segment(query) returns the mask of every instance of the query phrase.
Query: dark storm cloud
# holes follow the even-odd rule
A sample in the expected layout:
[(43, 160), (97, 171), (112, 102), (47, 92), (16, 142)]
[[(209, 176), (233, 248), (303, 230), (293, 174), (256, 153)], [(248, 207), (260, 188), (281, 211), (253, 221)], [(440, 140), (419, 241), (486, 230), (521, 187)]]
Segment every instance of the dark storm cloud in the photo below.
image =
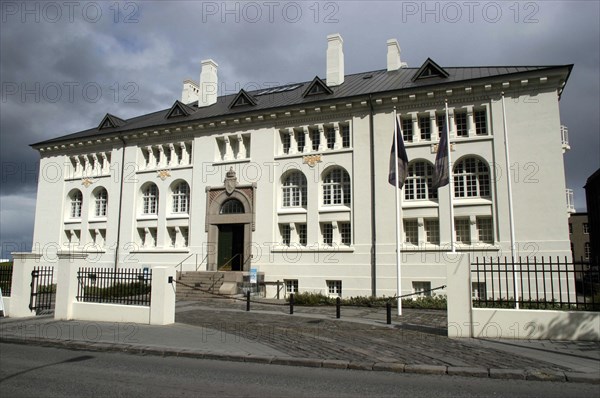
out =
[[(403, 60), (415, 68), (429, 56), (443, 66), (576, 64), (560, 103), (562, 122), (570, 128), (572, 150), (565, 155), (567, 186), (574, 189), (577, 209), (585, 209), (583, 186), (588, 175), (598, 168), (600, 155), (599, 130), (600, 55), (599, 6), (597, 2), (434, 2), (408, 1), (354, 2), (275, 2), (271, 14), (263, 2), (145, 2), (77, 2), (73, 22), (69, 19), (65, 8), (61, 19), (51, 23), (52, 15), (41, 15), (37, 23), (31, 15), (22, 23), (22, 16), (3, 13), (0, 28), (0, 77), (3, 95), (0, 116), (0, 154), (3, 167), (0, 194), (0, 242), (31, 242), (36, 186), (34, 175), (39, 156), (29, 144), (96, 126), (106, 112), (127, 118), (167, 108), (181, 95), (182, 81), (187, 78), (198, 80), (201, 60), (211, 58), (218, 63), (221, 92), (228, 93), (243, 87), (310, 80), (316, 75), (325, 76), (326, 34), (338, 32), (343, 35), (346, 74), (386, 68), (386, 40), (395, 37), (400, 41)], [(30, 94), (22, 96), (21, 85), (35, 91), (36, 82), (39, 86), (39, 102)], [(59, 99), (52, 97), (54, 84), (64, 89)], [(101, 8), (101, 17), (92, 22), (94, 8)], [(251, 3), (260, 6), (260, 15), (254, 13)], [(102, 90), (98, 98), (91, 90), (98, 87)], [(88, 17), (81, 13), (85, 7), (90, 8)], [(42, 8), (45, 2), (29, 2)], [(21, 7), (22, 2), (5, 2)], [(90, 91), (84, 94), (86, 84)]]

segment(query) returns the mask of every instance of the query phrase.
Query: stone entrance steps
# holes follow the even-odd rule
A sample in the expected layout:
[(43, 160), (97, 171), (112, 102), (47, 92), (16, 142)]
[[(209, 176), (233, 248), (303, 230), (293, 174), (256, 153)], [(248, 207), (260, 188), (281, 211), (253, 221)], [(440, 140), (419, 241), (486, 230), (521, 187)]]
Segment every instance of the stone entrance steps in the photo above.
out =
[(218, 294), (221, 287), (224, 281), (225, 272), (210, 272), (205, 271), (201, 272), (189, 272), (177, 273), (177, 280), (176, 301), (193, 301), (208, 297), (215, 297), (214, 294)]

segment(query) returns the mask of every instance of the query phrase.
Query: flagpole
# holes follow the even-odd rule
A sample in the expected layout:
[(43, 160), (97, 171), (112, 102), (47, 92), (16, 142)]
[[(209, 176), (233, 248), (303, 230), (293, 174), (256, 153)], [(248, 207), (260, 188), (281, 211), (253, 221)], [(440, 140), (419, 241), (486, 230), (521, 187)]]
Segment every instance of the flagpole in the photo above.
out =
[[(504, 142), (505, 156), (507, 171), (508, 201), (511, 248), (511, 256), (514, 261), (515, 255), (515, 247), (516, 243), (515, 239), (514, 220), (513, 209), (512, 186), (510, 172), (510, 163), (509, 152), (508, 135), (505, 106), (505, 101), (504, 92), (501, 93), (502, 103), (504, 135)], [(517, 291), (518, 281), (518, 276), (515, 272), (513, 278), (516, 309), (519, 309), (518, 290)]]
[(455, 240), (455, 230), (454, 211), (453, 200), (454, 188), (451, 163), (450, 127), (449, 123), (448, 106), (447, 100), (445, 100), (445, 118), (447, 138), (446, 141), (447, 148), (448, 173), (449, 193), (450, 215), (450, 226), (451, 232), (450, 236), (451, 244), (451, 253), (456, 253)]
[(399, 184), (398, 155), (398, 132), (397, 128), (398, 124), (396, 110), (394, 107), (394, 146), (395, 184), (396, 223), (396, 259), (397, 281), (397, 312), (398, 316), (402, 315), (401, 290), (401, 234), (400, 199), (399, 195), (400, 189), (398, 188)]

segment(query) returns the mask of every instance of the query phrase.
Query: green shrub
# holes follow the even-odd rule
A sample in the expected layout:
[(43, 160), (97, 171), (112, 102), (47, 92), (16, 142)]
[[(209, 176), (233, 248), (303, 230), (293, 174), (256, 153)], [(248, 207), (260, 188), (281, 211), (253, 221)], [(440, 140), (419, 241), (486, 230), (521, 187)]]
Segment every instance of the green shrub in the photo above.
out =
[[(403, 299), (402, 304), (403, 308), (438, 309), (447, 309), (447, 301), (445, 296), (438, 296), (434, 295), (427, 297), (420, 297), (413, 299)], [(397, 300), (389, 297), (359, 296), (341, 299), (341, 306), (347, 306), (370, 307), (385, 307), (387, 302), (391, 300), (392, 306), (397, 307)], [(294, 295), (294, 302), (296, 305), (311, 306), (336, 305), (336, 299), (325, 295), (319, 292), (302, 292)], [(287, 300), (289, 301), (289, 296)]]
[(151, 284), (141, 281), (140, 282), (128, 283), (118, 283), (109, 287), (102, 288), (93, 286), (86, 286), (84, 289), (84, 297), (101, 297), (105, 298), (112, 297), (126, 297), (147, 294), (151, 292)]

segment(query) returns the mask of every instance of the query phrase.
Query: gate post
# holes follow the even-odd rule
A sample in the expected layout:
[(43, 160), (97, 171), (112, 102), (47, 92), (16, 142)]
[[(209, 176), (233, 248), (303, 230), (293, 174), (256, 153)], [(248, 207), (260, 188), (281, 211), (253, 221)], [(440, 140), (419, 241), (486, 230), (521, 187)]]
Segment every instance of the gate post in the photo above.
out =
[(176, 277), (176, 271), (175, 267), (158, 266), (152, 268), (151, 294), (150, 317), (149, 323), (152, 325), (165, 325), (174, 324), (175, 320), (176, 285), (174, 281)]
[(448, 327), (448, 337), (463, 338), (468, 338), (472, 337), (472, 309), (471, 286), (471, 262), (470, 255), (466, 254), (452, 253), (444, 253), (443, 258), (446, 263), (447, 281), (447, 305)]
[(58, 261), (56, 267), (56, 279), (57, 283), (55, 309), (54, 314), (54, 319), (61, 320), (67, 320), (72, 319), (73, 313), (73, 304), (76, 300), (78, 280), (77, 279), (77, 272), (80, 266), (85, 266), (88, 254), (83, 252), (62, 251), (57, 253)]
[(31, 284), (32, 278), (31, 274), (35, 266), (40, 265), (42, 253), (28, 253), (16, 252), (11, 254), (13, 258), (13, 272), (11, 288), (11, 294), (9, 304), (5, 310), (6, 315), (13, 318), (34, 316), (36, 312), (29, 309), (31, 290)]

